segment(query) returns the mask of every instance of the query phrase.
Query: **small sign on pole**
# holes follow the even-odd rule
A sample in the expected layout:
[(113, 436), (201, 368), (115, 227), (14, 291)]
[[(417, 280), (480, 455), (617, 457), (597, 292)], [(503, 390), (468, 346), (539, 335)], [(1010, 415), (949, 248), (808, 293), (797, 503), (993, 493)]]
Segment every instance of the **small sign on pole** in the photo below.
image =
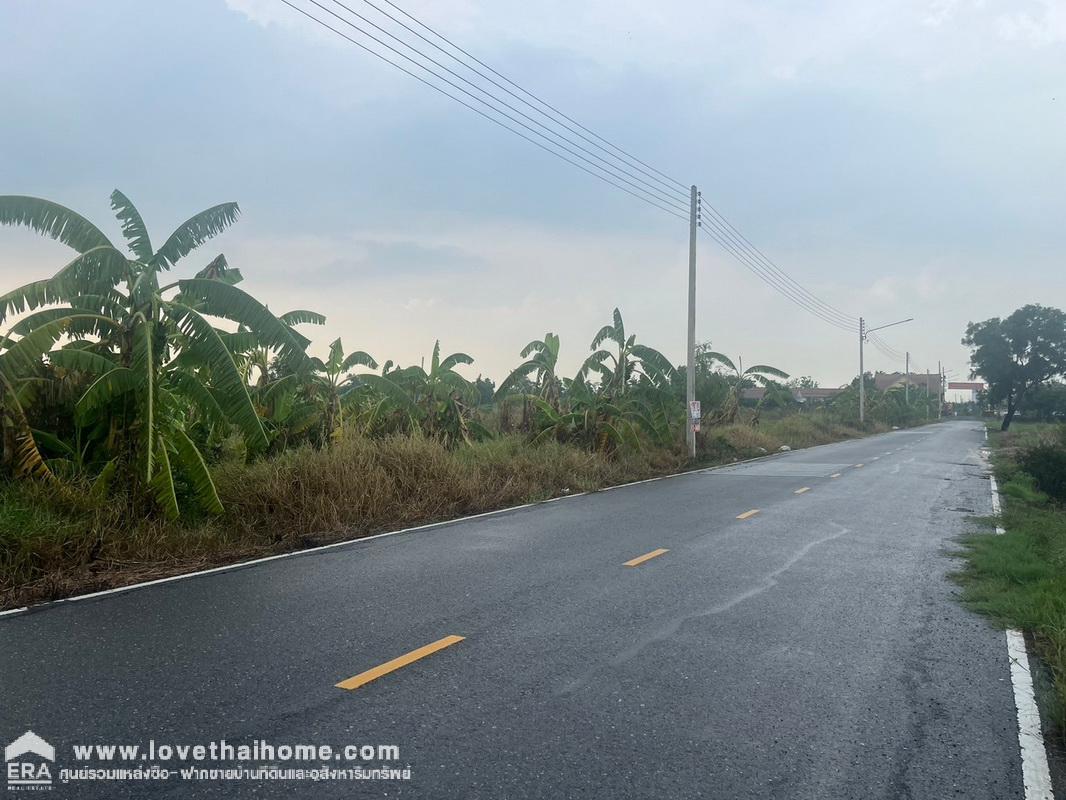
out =
[(690, 422), (692, 426), (692, 430), (695, 432), (700, 432), (701, 410), (701, 404), (699, 400), (694, 400), (689, 403)]

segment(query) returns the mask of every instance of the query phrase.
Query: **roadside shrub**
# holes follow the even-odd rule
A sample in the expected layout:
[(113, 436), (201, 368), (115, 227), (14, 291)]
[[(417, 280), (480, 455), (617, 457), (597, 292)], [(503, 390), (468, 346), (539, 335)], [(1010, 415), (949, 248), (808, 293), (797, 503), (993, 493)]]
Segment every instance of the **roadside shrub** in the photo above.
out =
[(775, 438), (763, 432), (758, 428), (754, 428), (748, 425), (730, 425), (722, 428), (720, 434), (736, 452), (745, 455), (757, 454), (762, 451), (771, 452), (777, 449), (781, 444)]
[(710, 427), (699, 438), (701, 456), (727, 461), (732, 459), (759, 455), (762, 451), (775, 452), (783, 445), (798, 449), (863, 436), (870, 432), (881, 432), (887, 430), (886, 426), (871, 422), (864, 431), (841, 422), (837, 415), (816, 411), (812, 413), (794, 413), (776, 418), (766, 418), (756, 427), (746, 424), (739, 424)]
[(1001, 492), (1010, 497), (1028, 504), (1036, 506), (1041, 506), (1047, 504), (1048, 496), (1037, 488), (1035, 479), (1026, 472), (1018, 471), (1007, 481), (1001, 485)]
[(701, 462), (727, 463), (739, 458), (738, 452), (731, 442), (719, 431), (712, 429), (706, 429), (697, 434), (697, 457)]
[(1034, 446), (1021, 451), (1018, 455), (1018, 462), (1021, 468), (1033, 478), (1036, 488), (1060, 502), (1066, 501), (1066, 446), (1048, 443)]
[(802, 448), (857, 437), (863, 435), (861, 431), (821, 414), (793, 414), (777, 420), (765, 421), (761, 427), (766, 434), (793, 448)]

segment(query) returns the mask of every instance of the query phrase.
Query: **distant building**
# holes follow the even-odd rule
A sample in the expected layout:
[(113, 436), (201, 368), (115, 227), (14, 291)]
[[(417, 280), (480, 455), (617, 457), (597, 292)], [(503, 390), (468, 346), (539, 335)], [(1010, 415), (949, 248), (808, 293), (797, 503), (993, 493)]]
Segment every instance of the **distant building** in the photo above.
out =
[[(838, 395), (848, 387), (835, 388), (798, 388), (788, 387), (797, 403), (817, 403), (824, 402)], [(937, 397), (941, 387), (941, 379), (937, 373), (912, 373), (910, 375), (911, 390), (924, 393), (928, 388), (928, 394), (933, 398)], [(896, 372), (890, 373), (876, 372), (873, 377), (875, 388), (883, 392), (904, 387), (907, 382), (907, 374)], [(767, 390), (762, 387), (749, 387), (742, 391), (742, 400), (756, 402), (762, 400)], [(966, 384), (966, 389), (971, 386)]]
[(986, 390), (986, 385), (982, 382), (948, 382), (947, 389), (955, 391), (970, 392), (969, 402), (976, 402), (978, 398), (978, 393)]
[[(789, 388), (796, 403), (823, 402), (841, 393), (845, 388)], [(766, 389), (762, 387), (749, 387), (742, 390), (742, 400), (757, 402), (765, 397)]]
[[(916, 388), (924, 392), (928, 390), (929, 396), (937, 397), (941, 391), (941, 376), (936, 373), (917, 373), (913, 372), (909, 375), (911, 388)], [(897, 388), (902, 388), (906, 385), (908, 377), (906, 373), (895, 372), (889, 373), (877, 372), (873, 375), (875, 387), (880, 391), (887, 391)]]

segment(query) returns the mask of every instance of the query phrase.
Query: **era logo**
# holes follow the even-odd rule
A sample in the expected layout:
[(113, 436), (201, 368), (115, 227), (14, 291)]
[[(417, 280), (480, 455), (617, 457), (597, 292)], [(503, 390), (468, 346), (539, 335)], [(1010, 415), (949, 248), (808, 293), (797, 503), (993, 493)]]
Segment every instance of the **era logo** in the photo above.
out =
[(5, 748), (6, 775), (8, 788), (12, 790), (23, 789), (50, 789), (53, 784), (48, 762), (55, 760), (55, 748), (32, 731), (28, 731)]

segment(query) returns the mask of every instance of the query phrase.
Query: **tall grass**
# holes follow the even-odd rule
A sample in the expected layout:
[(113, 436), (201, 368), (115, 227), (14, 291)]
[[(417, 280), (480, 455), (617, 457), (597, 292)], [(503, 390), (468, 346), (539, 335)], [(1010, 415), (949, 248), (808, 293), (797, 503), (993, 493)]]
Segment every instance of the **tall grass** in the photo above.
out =
[(701, 454), (706, 461), (713, 463), (743, 459), (777, 451), (784, 445), (794, 450), (862, 436), (887, 430), (887, 426), (871, 424), (864, 430), (844, 424), (829, 414), (819, 411), (791, 414), (774, 419), (764, 419), (757, 427), (741, 423), (710, 428), (700, 436)]
[(280, 540), (315, 537), (325, 532), (341, 530), (350, 535), (456, 517), (608, 486), (681, 469), (684, 455), (667, 451), (630, 452), (611, 458), (550, 441), (533, 448), (520, 436), (508, 436), (451, 450), (432, 438), (399, 436), (376, 440), (354, 436), (345, 438), (328, 450), (296, 449), (259, 463), (221, 468), (216, 479), (227, 510), (222, 521), (248, 539), (269, 527)]
[(42, 484), (11, 483), (0, 489), (0, 607), (19, 605), (263, 555), (526, 503), (679, 471), (685, 464), (684, 452), (659, 449), (605, 456), (551, 441), (533, 448), (520, 436), (506, 436), (453, 450), (422, 436), (394, 436), (376, 440), (349, 435), (323, 451), (306, 445), (254, 463), (231, 462), (218, 465), (213, 472), (225, 510), (222, 516), (173, 523), (128, 513), (121, 502), (96, 505), (74, 498), (59, 501)]

